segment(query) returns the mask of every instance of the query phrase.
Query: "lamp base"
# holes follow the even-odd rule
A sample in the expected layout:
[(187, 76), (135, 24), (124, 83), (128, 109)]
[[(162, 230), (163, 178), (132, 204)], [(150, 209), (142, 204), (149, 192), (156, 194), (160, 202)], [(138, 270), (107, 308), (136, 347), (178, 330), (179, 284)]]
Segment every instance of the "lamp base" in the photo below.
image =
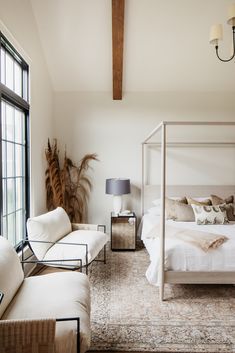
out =
[(122, 195), (114, 195), (113, 198), (113, 211), (116, 215), (119, 214), (122, 208)]

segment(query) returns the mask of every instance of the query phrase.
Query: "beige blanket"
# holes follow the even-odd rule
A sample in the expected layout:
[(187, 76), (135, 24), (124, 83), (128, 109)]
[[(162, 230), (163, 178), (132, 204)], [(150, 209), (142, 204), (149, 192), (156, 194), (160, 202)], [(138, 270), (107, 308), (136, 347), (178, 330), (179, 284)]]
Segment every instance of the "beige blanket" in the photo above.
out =
[[(180, 228), (176, 227), (166, 224), (165, 232), (166, 238), (170, 237), (179, 239), (183, 241), (194, 245), (201, 248), (202, 250), (206, 252), (210, 249), (215, 249), (222, 245), (228, 239), (226, 236), (222, 235), (188, 229)], [(160, 233), (160, 223), (159, 225), (154, 226), (147, 235), (146, 238), (154, 238), (159, 237)]]
[(54, 353), (55, 329), (55, 323), (56, 323), (54, 319), (41, 319), (37, 320), (0, 320), (0, 353)]

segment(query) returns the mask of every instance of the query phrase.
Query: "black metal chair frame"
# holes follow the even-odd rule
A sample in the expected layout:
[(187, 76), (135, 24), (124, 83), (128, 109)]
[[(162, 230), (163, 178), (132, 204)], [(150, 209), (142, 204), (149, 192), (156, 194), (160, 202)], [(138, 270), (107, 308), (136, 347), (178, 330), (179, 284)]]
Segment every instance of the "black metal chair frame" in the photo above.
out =
[(77, 353), (80, 353), (80, 318), (78, 317), (70, 317), (68, 318), (57, 318), (56, 321), (57, 322), (73, 321), (77, 321), (77, 336), (76, 334), (77, 338)]

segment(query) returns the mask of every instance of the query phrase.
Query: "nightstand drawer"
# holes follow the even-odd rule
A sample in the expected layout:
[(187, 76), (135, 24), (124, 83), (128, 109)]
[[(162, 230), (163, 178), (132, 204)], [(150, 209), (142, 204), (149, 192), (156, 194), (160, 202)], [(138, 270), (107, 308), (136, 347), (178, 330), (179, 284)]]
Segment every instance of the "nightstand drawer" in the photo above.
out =
[(133, 216), (112, 216), (111, 219), (111, 246), (112, 250), (135, 250), (136, 246), (136, 219), (135, 215), (131, 215)]

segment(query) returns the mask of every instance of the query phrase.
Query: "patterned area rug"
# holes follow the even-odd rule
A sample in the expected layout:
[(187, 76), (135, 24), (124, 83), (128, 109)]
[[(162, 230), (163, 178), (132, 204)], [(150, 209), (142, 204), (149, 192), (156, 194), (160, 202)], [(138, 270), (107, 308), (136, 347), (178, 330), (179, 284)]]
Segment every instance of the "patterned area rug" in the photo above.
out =
[(160, 303), (158, 299), (158, 288), (150, 285), (145, 277), (145, 272), (149, 263), (149, 258), (146, 250), (142, 248), (134, 252), (115, 252), (107, 251), (107, 264), (97, 263), (92, 264), (90, 271), (92, 302), (91, 324), (92, 328), (92, 350), (140, 351), (171, 352), (235, 352), (235, 287), (231, 285), (166, 285), (165, 293), (166, 301)]

